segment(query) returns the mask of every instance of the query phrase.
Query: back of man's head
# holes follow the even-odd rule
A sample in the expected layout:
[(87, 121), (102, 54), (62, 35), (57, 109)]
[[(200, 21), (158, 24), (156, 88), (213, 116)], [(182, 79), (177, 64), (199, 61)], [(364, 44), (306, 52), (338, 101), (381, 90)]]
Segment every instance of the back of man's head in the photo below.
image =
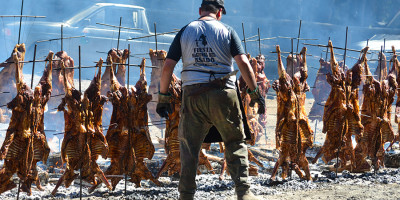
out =
[(200, 8), (201, 10), (202, 11), (214, 13), (216, 13), (218, 12), (221, 7), (223, 11), (222, 12), (223, 14), (227, 14), (226, 13), (224, 6), (224, 0), (203, 0)]

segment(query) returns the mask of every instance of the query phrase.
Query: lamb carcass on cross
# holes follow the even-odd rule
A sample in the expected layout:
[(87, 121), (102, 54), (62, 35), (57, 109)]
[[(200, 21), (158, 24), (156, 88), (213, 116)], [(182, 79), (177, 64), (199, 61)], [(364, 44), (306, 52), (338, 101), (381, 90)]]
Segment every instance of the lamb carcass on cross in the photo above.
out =
[(148, 123), (148, 112), (147, 105), (152, 99), (152, 95), (148, 93), (147, 88), (147, 83), (145, 71), (145, 65), (146, 61), (143, 57), (140, 67), (140, 77), (136, 84), (134, 88), (131, 88), (131, 93), (129, 99), (128, 105), (130, 109), (130, 128), (132, 132), (131, 138), (132, 136), (133, 145), (135, 153), (135, 170), (131, 182), (135, 183), (137, 187), (141, 187), (141, 180), (149, 179), (157, 185), (161, 185), (157, 178), (155, 178), (147, 167), (144, 161), (145, 158), (151, 160), (155, 152), (155, 148), (152, 142), (150, 135)]
[[(282, 167), (282, 178), (285, 179), (289, 171), (289, 167), (295, 170), (299, 177), (303, 179), (311, 180), (311, 176), (308, 165), (308, 162), (303, 153), (301, 133), (298, 121), (299, 115), (298, 117), (299, 110), (298, 106), (299, 102), (298, 98), (296, 97), (294, 81), (292, 79), (286, 72), (281, 57), (280, 48), (277, 44), (276, 49), (278, 56), (278, 68), (279, 80), (275, 81), (272, 87), (277, 93), (277, 124), (275, 132), (276, 132), (276, 147), (280, 152), (279, 158), (274, 167), (271, 177), (272, 180), (274, 180), (279, 167)], [(304, 169), (305, 175), (301, 172), (300, 168)]]
[(31, 184), (35, 183), (38, 189), (42, 191), (45, 190), (40, 186), (40, 181), (38, 177), (37, 162), (42, 161), (43, 163), (47, 163), (47, 159), (50, 153), (50, 149), (48, 145), (44, 128), (44, 114), (46, 105), (50, 98), (52, 91), (52, 61), (54, 53), (50, 51), (46, 59), (49, 63), (44, 70), (43, 75), (40, 80), (38, 85), (35, 87), (34, 91), (32, 108), (31, 113), (32, 111), (31, 131), (32, 129), (33, 155), (33, 159), (31, 167), (28, 174), (27, 180), (21, 187), (30, 193), (31, 189)]
[[(22, 72), (23, 64), (21, 63), (22, 59), (22, 54), (18, 54), (16, 49), (13, 55), (13, 61), (16, 65), (10, 65), (15, 67), (15, 75), (17, 94), (13, 100), (7, 104), (7, 108), (12, 109), (12, 114), (5, 138), (0, 150), (0, 160), (4, 160), (4, 164), (0, 172), (0, 193), (13, 189), (16, 185), (11, 179), (15, 172), (19, 178), (22, 184), (25, 185), (27, 181), (28, 173), (31, 167), (33, 156), (33, 148), (31, 124), (31, 113), (33, 98), (33, 93), (30, 87), (24, 82)], [(31, 191), (23, 190), (29, 194)]]
[[(114, 73), (112, 57), (108, 56), (107, 60), (109, 73), (108, 72), (110, 83), (110, 90), (107, 95), (113, 106), (110, 124), (106, 134), (106, 138), (109, 147), (108, 156), (111, 160), (111, 164), (104, 173), (107, 176), (111, 177), (112, 190), (115, 190), (117, 184), (122, 180), (124, 175), (131, 177), (131, 181), (134, 177), (135, 163), (135, 155), (133, 145), (134, 145), (131, 128), (130, 130), (131, 117), (129, 109), (129, 93), (128, 89), (119, 83)], [(91, 192), (100, 184), (97, 184), (90, 189)]]

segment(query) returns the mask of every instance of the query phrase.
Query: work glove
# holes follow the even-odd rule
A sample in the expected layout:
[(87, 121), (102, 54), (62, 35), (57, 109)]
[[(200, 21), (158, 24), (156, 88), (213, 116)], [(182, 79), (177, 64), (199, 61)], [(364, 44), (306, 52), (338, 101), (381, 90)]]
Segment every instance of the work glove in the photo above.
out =
[(168, 119), (168, 115), (172, 113), (172, 108), (170, 103), (171, 95), (172, 94), (166, 93), (168, 94), (161, 93), (159, 92), (158, 98), (158, 102), (156, 107), (156, 111), (159, 115), (160, 117)]
[(251, 91), (250, 92), (248, 88), (247, 91), (247, 93), (250, 95), (251, 101), (249, 105), (250, 107), (254, 107), (255, 103), (258, 103), (258, 114), (264, 114), (265, 112), (265, 100), (261, 95), (259, 91), (258, 85), (255, 90)]

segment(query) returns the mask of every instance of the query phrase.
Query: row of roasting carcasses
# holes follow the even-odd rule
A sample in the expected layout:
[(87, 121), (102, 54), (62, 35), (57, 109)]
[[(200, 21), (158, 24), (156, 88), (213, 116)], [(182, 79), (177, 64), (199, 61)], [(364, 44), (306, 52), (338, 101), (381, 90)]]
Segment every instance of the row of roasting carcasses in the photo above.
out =
[[(384, 166), (385, 143), (390, 142), (390, 146), (399, 139), (399, 135), (395, 136), (391, 123), (392, 106), (396, 92), (400, 83), (399, 62), (393, 46), (393, 56), (390, 61), (391, 68), (388, 73), (385, 54), (380, 53), (376, 75), (371, 74), (367, 61), (368, 46), (362, 49), (358, 60), (349, 70), (339, 64), (335, 59), (332, 42), (329, 41), (328, 46), (330, 50), (331, 62), (320, 61), (321, 67), (316, 78), (318, 91), (313, 92), (316, 102), (321, 104), (322, 99), (318, 99), (326, 91), (331, 91), (325, 100), (323, 115), (323, 133), (327, 134), (324, 143), (312, 162), (317, 162), (320, 157), (326, 164), (336, 158), (338, 162), (332, 170), (358, 172), (370, 171), (372, 166), (375, 171)], [(279, 46), (277, 46), (279, 79), (271, 85), (277, 94), (276, 148), (281, 152), (274, 168), (271, 179), (274, 179), (279, 167), (282, 167), (282, 178), (286, 178), (289, 171), (294, 169), (300, 178), (312, 180), (307, 160), (305, 156), (306, 150), (313, 145), (313, 132), (309, 124), (305, 110), (305, 94), (310, 88), (307, 84), (308, 71), (306, 61), (306, 48), (304, 47), (299, 55), (297, 55), (295, 67), (291, 69), (288, 62), (288, 69), (292, 70), (292, 74), (287, 72), (282, 63)], [(395, 122), (399, 124), (398, 112), (396, 107), (396, 115)], [(352, 137), (355, 137), (356, 146), (353, 147)], [(362, 83), (362, 92), (360, 96), (359, 89)], [(396, 106), (400, 105), (399, 97)], [(363, 104), (360, 109), (360, 99)], [(321, 81), (323, 76), (326, 81)], [(330, 88), (326, 87), (329, 83)]]
[[(156, 176), (152, 174), (145, 163), (145, 159), (152, 159), (155, 149), (150, 136), (148, 120), (148, 106), (155, 108), (154, 99), (151, 94), (155, 94), (159, 89), (159, 80), (166, 55), (165, 51), (157, 51), (150, 50), (150, 55), (153, 66), (159, 66), (152, 70), (152, 80), (148, 91), (145, 70), (145, 58), (140, 65), (140, 77), (134, 87), (129, 88), (125, 87), (125, 81), (126, 61), (129, 55), (128, 49), (120, 50), (113, 49), (108, 52), (106, 69), (102, 76), (103, 59), (97, 62), (95, 76), (83, 94), (74, 87), (74, 60), (63, 51), (56, 53), (50, 52), (47, 57), (44, 71), (38, 85), (32, 90), (24, 80), (22, 73), (25, 54), (25, 45), (16, 45), (10, 58), (2, 64), (3, 68), (0, 75), (2, 81), (1, 90), (8, 90), (14, 98), (10, 99), (5, 98), (3, 103), (12, 111), (10, 120), (5, 139), (0, 150), (0, 159), (5, 161), (0, 173), (0, 194), (17, 186), (10, 178), (15, 172), (21, 180), (21, 191), (31, 194), (31, 187), (34, 183), (39, 190), (43, 190), (38, 177), (37, 163), (41, 161), (46, 164), (50, 149), (46, 140), (44, 118), (51, 118), (52, 123), (59, 123), (56, 116), (63, 112), (64, 124), (64, 137), (61, 147), (61, 159), (66, 166), (63, 174), (51, 194), (55, 195), (59, 186), (64, 183), (67, 188), (79, 176), (73, 170), (80, 170), (80, 175), (83, 180), (93, 185), (89, 190), (91, 192), (103, 182), (110, 190), (114, 190), (121, 179), (126, 178), (140, 187), (141, 180), (149, 179), (157, 185), (161, 185), (157, 178), (166, 170), (170, 176), (180, 172), (180, 158), (178, 134), (179, 112), (181, 101), (181, 82), (174, 74), (169, 90), (172, 95), (171, 102), (174, 108), (166, 122), (165, 139), (160, 139), (160, 143), (164, 144), (167, 157)], [(251, 126), (254, 130), (250, 144), (254, 145), (261, 137), (256, 135), (263, 132), (261, 123), (265, 123), (265, 115), (260, 121), (255, 109), (249, 107), (250, 100), (248, 96), (244, 95), (242, 97)], [(253, 57), (252, 65), (256, 73), (261, 90), (264, 97), (269, 87), (269, 83), (263, 71), (264, 57), (258, 57), (259, 65)], [(214, 174), (214, 172), (208, 157), (201, 151), (199, 157), (199, 165), (203, 165)], [(111, 159), (111, 164), (104, 173), (96, 162), (100, 156)], [(226, 164), (223, 158), (213, 157), (211, 159), (220, 163), (223, 167), (220, 179), (226, 170)], [(249, 149), (249, 160), (263, 167)], [(257, 167), (250, 164), (250, 175), (257, 175)], [(54, 112), (46, 112), (46, 106), (50, 108), (56, 107), (58, 114)], [(103, 126), (103, 116), (108, 119), (109, 125)], [(156, 114), (151, 116), (153, 123), (158, 120)], [(205, 144), (204, 148), (209, 150), (210, 146)], [(223, 143), (219, 143), (223, 153)], [(107, 130), (105, 137), (102, 130)], [(103, 115), (103, 109), (108, 111)]]
[[(67, 188), (77, 176), (73, 170), (81, 170), (82, 179), (92, 184), (91, 192), (102, 182), (110, 189), (114, 189), (120, 180), (127, 177), (139, 187), (142, 179), (149, 179), (159, 186), (158, 178), (165, 170), (171, 175), (180, 171), (178, 128), (181, 99), (181, 82), (174, 74), (168, 91), (172, 94), (171, 102), (173, 110), (166, 122), (165, 138), (158, 141), (164, 144), (167, 157), (156, 176), (152, 176), (143, 159), (153, 159), (154, 147), (149, 133), (148, 110), (154, 110), (156, 99), (151, 96), (159, 90), (159, 81), (166, 52), (150, 50), (151, 65), (159, 67), (152, 70), (152, 79), (148, 92), (145, 71), (145, 58), (141, 63), (139, 79), (134, 87), (129, 88), (125, 87), (125, 64), (129, 54), (128, 50), (110, 50), (107, 57), (107, 66), (105, 72), (101, 77), (102, 59), (97, 64), (98, 70), (89, 86), (83, 95), (74, 87), (73, 76), (73, 60), (65, 52), (49, 53), (47, 59), (49, 63), (46, 67), (38, 85), (33, 92), (23, 80), (22, 71), (25, 49), (24, 44), (16, 46), (12, 55), (3, 66), (0, 76), (9, 78), (7, 82), (2, 77), (2, 88), (15, 88), (14, 100), (9, 98), (7, 106), (12, 112), (10, 123), (0, 154), (5, 163), (0, 172), (0, 194), (16, 186), (9, 178), (16, 172), (22, 181), (21, 189), (30, 193), (32, 182), (41, 190), (37, 174), (36, 163), (41, 160), (45, 163), (50, 150), (47, 144), (43, 122), (46, 104), (54, 103), (50, 108), (57, 106), (57, 111), (64, 111), (65, 129), (61, 152), (62, 161), (66, 164), (65, 172), (59, 180), (53, 194), (63, 182)], [(321, 156), (326, 163), (336, 157), (340, 157), (340, 170), (346, 169), (354, 172), (370, 170), (371, 165), (366, 158), (370, 158), (376, 170), (383, 165), (384, 143), (389, 141), (393, 143), (395, 139), (390, 123), (391, 106), (397, 87), (398, 60), (395, 53), (392, 59), (393, 66), (388, 75), (385, 63), (379, 76), (382, 81), (377, 81), (370, 73), (366, 58), (367, 48), (363, 49), (361, 57), (351, 69), (346, 70), (339, 66), (335, 59), (331, 42), (329, 42), (331, 53), (331, 63), (321, 62), (321, 66), (330, 65), (330, 71), (323, 74), (332, 89), (326, 101), (323, 117), (323, 132), (327, 134), (325, 142), (314, 162)], [(277, 46), (279, 79), (271, 85), (277, 93), (276, 147), (280, 153), (271, 177), (275, 178), (278, 168), (282, 166), (282, 178), (286, 177), (289, 171), (293, 169), (301, 178), (312, 180), (305, 153), (313, 143), (313, 132), (310, 127), (305, 109), (306, 92), (310, 89), (307, 83), (308, 72), (306, 60), (306, 47), (297, 55), (287, 59), (289, 68), (285, 70), (281, 58), (279, 45)], [(257, 107), (253, 108), (249, 107), (250, 97), (244, 92), (240, 93), (252, 135), (248, 143), (252, 145), (259, 141), (266, 123), (266, 115), (257, 115)], [(264, 72), (265, 58), (261, 55), (250, 59), (261, 93), (265, 97), (270, 86)], [(214, 174), (209, 159), (220, 162), (223, 167), (221, 179), (226, 167), (225, 160), (199, 153), (199, 165), (203, 165)], [(96, 162), (99, 155), (111, 159), (111, 166), (103, 173)], [(358, 88), (364, 78), (362, 110), (360, 115)], [(103, 133), (102, 115), (110, 121), (105, 137)], [(262, 166), (249, 149), (249, 161)], [(250, 175), (257, 175), (257, 167), (250, 164)], [(246, 90), (246, 86), (240, 77), (239, 82), (240, 91)], [(352, 135), (356, 135), (357, 147), (353, 148), (351, 140)], [(153, 123), (160, 119), (150, 111), (150, 117)], [(103, 115), (103, 109), (110, 111), (111, 116)], [(49, 98), (55, 96), (64, 95), (61, 99)], [(222, 153), (224, 148), (223, 143), (219, 144)], [(204, 144), (203, 148), (208, 149), (211, 145)]]

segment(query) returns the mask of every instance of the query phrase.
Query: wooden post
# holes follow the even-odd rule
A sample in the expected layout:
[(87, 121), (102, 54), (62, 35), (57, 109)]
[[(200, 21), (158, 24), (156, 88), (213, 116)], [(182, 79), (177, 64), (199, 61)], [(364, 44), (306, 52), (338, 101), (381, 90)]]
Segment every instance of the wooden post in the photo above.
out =
[(31, 84), (31, 89), (33, 89), (33, 84), (34, 74), (35, 64), (36, 56), (37, 44), (35, 44), (34, 51), (33, 63), (32, 68)]
[(20, 38), (21, 32), (22, 20), (23, 8), (24, 0), (22, 0), (21, 9), (21, 14), (20, 18), (19, 31), (18, 40), (18, 44), (20, 44)]

